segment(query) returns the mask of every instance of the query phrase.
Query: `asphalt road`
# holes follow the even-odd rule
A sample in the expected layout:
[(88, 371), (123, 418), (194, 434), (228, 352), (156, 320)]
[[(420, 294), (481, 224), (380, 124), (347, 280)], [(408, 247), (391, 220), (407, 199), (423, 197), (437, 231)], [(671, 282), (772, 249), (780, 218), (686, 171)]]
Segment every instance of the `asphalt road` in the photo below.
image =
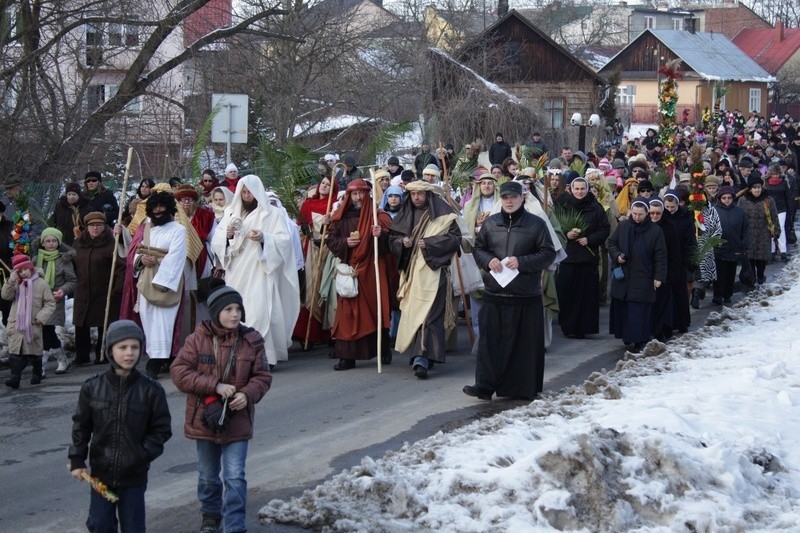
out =
[[(249, 485), (248, 526), (251, 531), (296, 531), (290, 527), (260, 525), (257, 519), (258, 510), (272, 498), (287, 498), (315, 486), (329, 476), (359, 463), (364, 455), (379, 456), (402, 445), (521, 404), (513, 401), (480, 402), (461, 393), (462, 386), (473, 382), (475, 360), (469, 353), (466, 328), (460, 325), (458, 349), (448, 354), (445, 365), (437, 365), (426, 382), (415, 379), (406, 361), (397, 358), (378, 375), (375, 361), (359, 362), (356, 369), (335, 373), (325, 347), (307, 353), (295, 352), (276, 368), (272, 388), (256, 408), (255, 438), (250, 443), (247, 471)], [(66, 454), (70, 441), (71, 418), (82, 381), (105, 367), (82, 367), (59, 377), (50, 372), (42, 386), (29, 386), (29, 367), (19, 390), (0, 389), (0, 531), (84, 531), (90, 489), (68, 475)], [(147, 494), (148, 528), (157, 532), (198, 531), (200, 518), (196, 497), (196, 453), (194, 443), (182, 436), (185, 398), (165, 375), (160, 381), (165, 388), (173, 418), (173, 438), (167, 443), (164, 455), (152, 464)], [(620, 342), (603, 333), (584, 340), (565, 339), (555, 326), (555, 338), (546, 358), (545, 391), (581, 383), (592, 371), (612, 367), (624, 351)], [(694, 311), (693, 326), (700, 325), (711, 310), (710, 294), (699, 311)], [(607, 331), (608, 306), (601, 309), (601, 331)], [(2, 382), (10, 372), (0, 371)]]

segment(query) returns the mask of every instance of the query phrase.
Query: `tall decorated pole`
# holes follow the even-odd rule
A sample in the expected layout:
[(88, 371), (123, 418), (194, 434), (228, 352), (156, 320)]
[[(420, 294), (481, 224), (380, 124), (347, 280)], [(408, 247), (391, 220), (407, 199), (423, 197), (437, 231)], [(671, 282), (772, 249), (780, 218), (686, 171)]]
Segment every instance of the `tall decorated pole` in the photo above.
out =
[(679, 130), (677, 113), (678, 91), (677, 79), (683, 76), (679, 68), (681, 59), (674, 59), (659, 68), (658, 73), (664, 77), (659, 84), (659, 115), (660, 119), (659, 134), (659, 142), (664, 148), (663, 166), (667, 171), (671, 181), (674, 177), (676, 159), (674, 151), (676, 136)]

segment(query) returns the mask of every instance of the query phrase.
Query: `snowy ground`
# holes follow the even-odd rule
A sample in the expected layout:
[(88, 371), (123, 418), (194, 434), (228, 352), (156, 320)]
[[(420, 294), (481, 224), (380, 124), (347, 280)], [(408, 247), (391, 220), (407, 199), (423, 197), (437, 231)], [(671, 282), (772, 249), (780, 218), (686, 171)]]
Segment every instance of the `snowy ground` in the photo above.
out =
[(273, 500), (260, 511), (263, 520), (333, 531), (456, 531), (461, 532), (566, 530), (577, 531), (800, 531), (800, 342), (796, 331), (800, 320), (800, 262), (793, 260), (776, 283), (769, 284), (734, 306), (710, 315), (706, 326), (669, 344), (650, 343), (643, 356), (621, 360), (613, 371), (593, 375), (582, 387), (545, 395), (545, 399), (474, 423), (447, 434), (440, 433), (377, 459), (366, 457), (359, 466), (343, 472), (291, 501)]

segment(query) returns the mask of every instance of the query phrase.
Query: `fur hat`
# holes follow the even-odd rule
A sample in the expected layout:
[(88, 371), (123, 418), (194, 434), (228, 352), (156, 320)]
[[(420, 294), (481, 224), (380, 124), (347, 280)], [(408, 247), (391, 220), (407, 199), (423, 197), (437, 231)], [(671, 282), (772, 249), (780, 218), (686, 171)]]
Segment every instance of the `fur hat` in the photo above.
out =
[(753, 172), (747, 179), (747, 186), (750, 187), (757, 185), (763, 186), (764, 182), (762, 178), (759, 173), (758, 173)]
[(107, 221), (106, 217), (104, 213), (95, 211), (88, 213), (84, 216), (84, 224), (87, 226), (93, 222), (101, 221), (104, 225)]
[(102, 181), (102, 177), (99, 171), (90, 171), (85, 174), (84, 181), (88, 181), (89, 179), (94, 178), (98, 180), (98, 181)]
[(705, 178), (704, 186), (712, 185), (720, 185), (721, 181), (717, 176), (713, 175), (710, 175)]
[(184, 198), (191, 198), (196, 201), (199, 199), (199, 194), (197, 190), (192, 186), (188, 184), (184, 184), (177, 187), (174, 195), (176, 200), (180, 200)]
[(73, 182), (66, 184), (65, 190), (65, 194), (71, 192), (81, 195), (81, 188), (80, 184)]

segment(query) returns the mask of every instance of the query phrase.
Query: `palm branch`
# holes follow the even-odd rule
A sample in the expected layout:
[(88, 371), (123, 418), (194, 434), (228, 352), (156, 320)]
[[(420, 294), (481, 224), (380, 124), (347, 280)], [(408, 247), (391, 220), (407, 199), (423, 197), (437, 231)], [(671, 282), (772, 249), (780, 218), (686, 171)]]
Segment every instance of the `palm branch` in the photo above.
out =
[(719, 236), (711, 236), (704, 234), (697, 237), (697, 245), (694, 253), (691, 258), (691, 263), (694, 265), (699, 265), (707, 255), (709, 255), (716, 248), (723, 245), (726, 241)]
[(569, 207), (557, 206), (552, 211), (559, 222), (561, 227), (565, 234), (571, 230), (576, 229), (583, 237), (588, 229), (588, 224), (580, 211)]
[(297, 143), (289, 143), (278, 149), (270, 140), (265, 140), (260, 143), (253, 164), (253, 170), (260, 177), (266, 189), (271, 189), (277, 194), (288, 213), (294, 218), (300, 218), (299, 209), (295, 200), (298, 190), (307, 188), (320, 176), (317, 167), (317, 157), (313, 152)]
[(362, 161), (374, 162), (378, 154), (390, 152), (398, 138), (412, 131), (414, 125), (410, 122), (401, 122), (394, 124), (389, 124), (385, 126), (374, 136), (372, 140), (366, 148), (362, 155)]
[(200, 159), (208, 144), (211, 136), (214, 119), (221, 109), (221, 103), (213, 108), (208, 116), (203, 123), (195, 136), (190, 163), (191, 175), (194, 178), (200, 178), (202, 170), (200, 163)]

